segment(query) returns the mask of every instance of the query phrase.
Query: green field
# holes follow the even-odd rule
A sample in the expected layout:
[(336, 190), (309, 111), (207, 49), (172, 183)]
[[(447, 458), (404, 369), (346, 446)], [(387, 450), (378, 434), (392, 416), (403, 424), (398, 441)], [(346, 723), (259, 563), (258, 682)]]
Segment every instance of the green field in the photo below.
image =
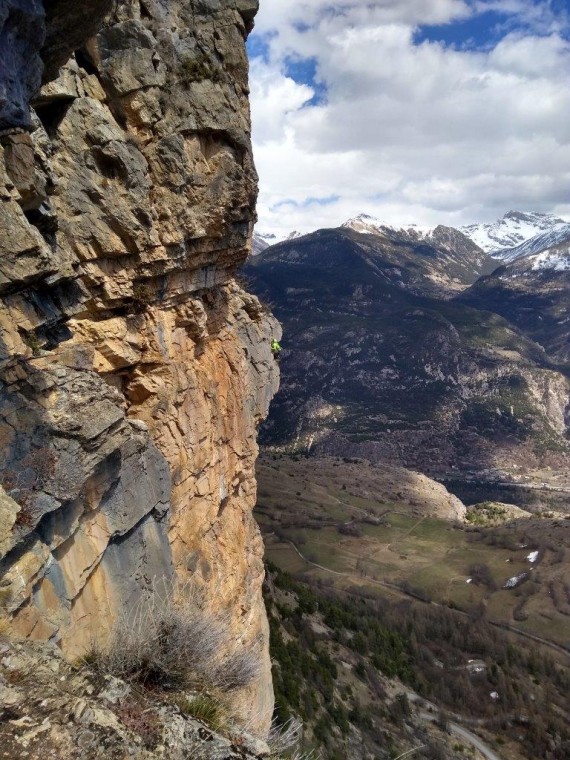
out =
[[(333, 464), (316, 460), (313, 483), (310, 464), (284, 459), (262, 463), (259, 474), (260, 489), (256, 514), (265, 537), (267, 557), (278, 566), (294, 574), (307, 573), (325, 578), (337, 585), (368, 585), (381, 594), (394, 593), (394, 585), (408, 593), (473, 614), (475, 610), (490, 620), (509, 624), (566, 646), (570, 645), (570, 548), (570, 520), (517, 519), (503, 526), (477, 527), (440, 517), (426, 516), (409, 500), (401, 502), (385, 500), (377, 485), (373, 490), (364, 476), (358, 478), (358, 467), (336, 463), (328, 478), (322, 469)], [(513, 588), (504, 588), (507, 580), (526, 573), (525, 579)], [(540, 552), (537, 562), (531, 563), (527, 557), (533, 549)], [(339, 485), (343, 477), (353, 479), (349, 482)]]

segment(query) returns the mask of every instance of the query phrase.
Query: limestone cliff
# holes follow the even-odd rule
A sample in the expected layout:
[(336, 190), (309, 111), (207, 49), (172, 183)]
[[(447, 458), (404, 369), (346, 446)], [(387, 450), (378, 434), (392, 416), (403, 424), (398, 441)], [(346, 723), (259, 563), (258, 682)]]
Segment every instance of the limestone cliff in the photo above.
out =
[(0, 10), (0, 45), (5, 63), (0, 80), (0, 444), (3, 488), (0, 539), (1, 573), (15, 630), (30, 638), (55, 640), (69, 658), (83, 653), (95, 639), (104, 640), (121, 610), (128, 609), (160, 582), (191, 581), (206, 605), (229, 616), (226, 650), (257, 648), (261, 669), (257, 680), (237, 697), (237, 705), (251, 726), (263, 732), (272, 713), (272, 695), (266, 619), (262, 599), (262, 543), (251, 513), (255, 500), (256, 432), (279, 382), (268, 343), (280, 328), (256, 298), (244, 292), (233, 277), (249, 251), (256, 196), (256, 176), (251, 153), (245, 41), (257, 8), (257, 0), (92, 0), (81, 4), (60, 0), (7, 0)]

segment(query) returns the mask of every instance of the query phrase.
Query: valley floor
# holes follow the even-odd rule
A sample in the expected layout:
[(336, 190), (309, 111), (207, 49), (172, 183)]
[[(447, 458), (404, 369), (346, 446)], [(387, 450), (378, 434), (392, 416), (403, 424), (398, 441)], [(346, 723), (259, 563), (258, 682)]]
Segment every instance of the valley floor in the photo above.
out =
[[(320, 588), (345, 598), (365, 599), (401, 611), (394, 617), (411, 616), (403, 630), (413, 631), (423, 653), (415, 666), (426, 682), (417, 691), (424, 699), (431, 690), (433, 703), (451, 713), (458, 732), (476, 732), (484, 746), (484, 758), (529, 758), (530, 735), (555, 704), (556, 720), (568, 720), (566, 697), (558, 690), (570, 667), (570, 520), (562, 513), (534, 514), (511, 505), (489, 501), (466, 510), (438, 483), (398, 468), (374, 467), (361, 460), (320, 459), (267, 456), (260, 461), (257, 518), (261, 525), (270, 562), (315, 590)], [(436, 630), (449, 629), (449, 639), (440, 641), (414, 629), (423, 615), (433, 619)], [(482, 640), (488, 640), (488, 645), (459, 640), (462, 626), (480, 628)], [(459, 712), (451, 695), (459, 678), (463, 689), (471, 694)], [(517, 652), (517, 677), (500, 652)], [(565, 758), (554, 745), (552, 753), (540, 757)], [(427, 719), (424, 708), (415, 716)], [(529, 662), (534, 657), (546, 666)], [(528, 690), (525, 697), (517, 689)]]

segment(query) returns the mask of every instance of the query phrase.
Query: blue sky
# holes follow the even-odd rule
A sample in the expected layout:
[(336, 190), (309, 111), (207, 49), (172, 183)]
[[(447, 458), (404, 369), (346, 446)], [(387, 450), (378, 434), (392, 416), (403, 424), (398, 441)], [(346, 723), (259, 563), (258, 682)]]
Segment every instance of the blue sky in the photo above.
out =
[(569, 6), (567, 0), (560, 0), (550, 3), (539, 0), (526, 2), (528, 14), (519, 11), (512, 13), (513, 5), (492, 3), (469, 3), (473, 11), (472, 15), (451, 23), (419, 26), (414, 41), (420, 43), (424, 41), (440, 42), (445, 45), (462, 50), (487, 50), (495, 46), (505, 36), (514, 32), (520, 34), (534, 34), (545, 23), (544, 33), (548, 34), (552, 30), (552, 18), (560, 20), (558, 27), (561, 34), (567, 34), (568, 30), (564, 24)]
[(563, 0), (341, 0), (260, 0), (260, 12), (248, 45), (251, 67), (254, 148), (260, 178), (259, 229), (283, 234), (337, 224), (363, 211), (391, 223), (456, 224), (496, 218), (511, 208), (548, 211), (570, 216), (570, 73), (569, 2)]

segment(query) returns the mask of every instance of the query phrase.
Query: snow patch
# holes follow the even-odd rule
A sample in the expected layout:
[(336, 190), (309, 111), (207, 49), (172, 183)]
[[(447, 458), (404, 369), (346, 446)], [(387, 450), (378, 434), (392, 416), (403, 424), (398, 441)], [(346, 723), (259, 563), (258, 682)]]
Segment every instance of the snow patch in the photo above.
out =
[(570, 240), (570, 224), (562, 222), (554, 224), (550, 230), (538, 234), (515, 247), (504, 249), (494, 255), (507, 262), (512, 262), (525, 257), (531, 257), (532, 255), (563, 244)]
[(548, 249), (527, 257), (533, 271), (551, 269), (555, 271), (566, 271), (570, 270), (570, 246), (566, 251), (548, 250)]
[(516, 576), (509, 578), (504, 585), (504, 588), (509, 589), (517, 587), (521, 583), (530, 575), (526, 571)]

